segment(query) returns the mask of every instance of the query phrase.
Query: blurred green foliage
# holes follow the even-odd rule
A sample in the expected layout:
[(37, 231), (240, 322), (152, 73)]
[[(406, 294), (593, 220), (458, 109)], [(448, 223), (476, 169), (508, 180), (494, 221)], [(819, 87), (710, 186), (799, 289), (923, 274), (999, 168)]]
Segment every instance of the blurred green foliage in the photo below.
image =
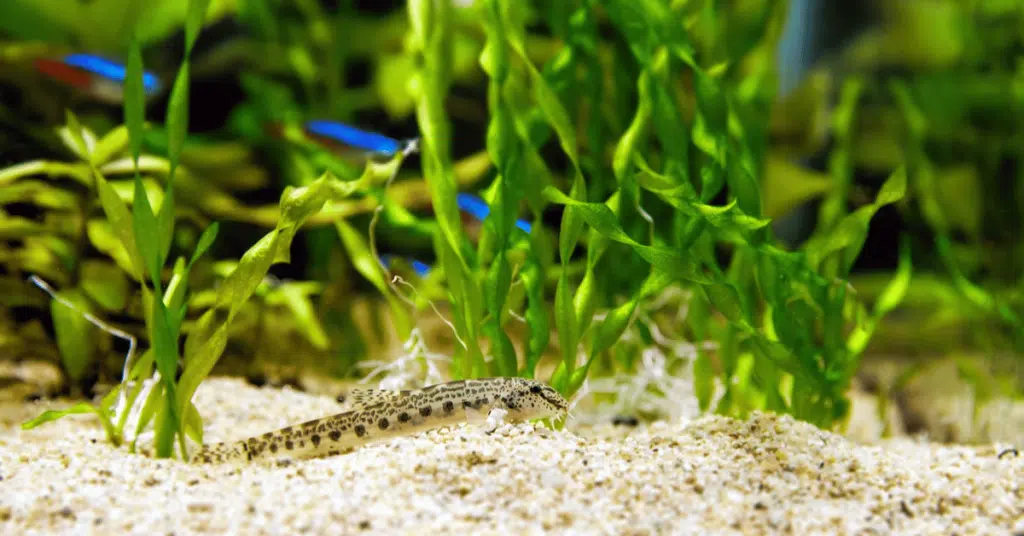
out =
[[(883, 20), (817, 67), (791, 95), (775, 95), (776, 50), (787, 3), (767, 0), (579, 0), (555, 2), (411, 0), (381, 14), (364, 13), (348, 2), (251, 0), (136, 3), (96, 0), (63, 11), (53, 2), (12, 2), (0, 8), (0, 78), (27, 94), (19, 107), (3, 105), (0, 120), (24, 149), (0, 171), (0, 258), (5, 306), (42, 305), (19, 281), (34, 273), (52, 282), (85, 311), (140, 320), (147, 349), (121, 380), (130, 407), (146, 377), (161, 377), (144, 402), (139, 430), (153, 422), (161, 457), (186, 436), (201, 442), (202, 422), (190, 399), (233, 340), (262, 345), (263, 308), (294, 332), (329, 375), (350, 375), (379, 349), (367, 344), (353, 295), (367, 288), (384, 295), (389, 313), (378, 321), (404, 341), (416, 337), (417, 313), (443, 300), (454, 332), (449, 376), (544, 375), (566, 396), (577, 392), (587, 378), (636, 371), (640, 351), (658, 339), (638, 319), (654, 299), (688, 311), (671, 326), (674, 336), (700, 343), (691, 368), (700, 408), (740, 416), (757, 409), (785, 412), (827, 428), (843, 421), (849, 410), (847, 393), (864, 353), (896, 344), (906, 352), (940, 341), (939, 353), (965, 346), (1020, 352), (1024, 337), (1021, 323), (1024, 94), (1024, 6), (1010, 1), (879, 2)], [(123, 117), (109, 109), (63, 112), (87, 99), (32, 71), (32, 59), (76, 49), (126, 58)], [(330, 118), (419, 141), (419, 153), (382, 161), (325, 145), (302, 131), (305, 120)], [(104, 347), (99, 334), (61, 305), (52, 306), (55, 340), (70, 378), (80, 381)], [(192, 91), (195, 82), (227, 70), (242, 91), (222, 126), (199, 134), (189, 127), (209, 95)], [(380, 247), (431, 255), (435, 268), (409, 294), (378, 261)], [(473, 187), (492, 207), (481, 228), (465, 225), (455, 195)], [(780, 240), (772, 223), (808, 205), (816, 212), (808, 234)], [(168, 95), (146, 100), (140, 85), (143, 63), (170, 81)], [(125, 421), (110, 397), (88, 410), (101, 414), (112, 437), (121, 438)], [(304, 262), (290, 271), (299, 281), (267, 279), (272, 265), (289, 261), (295, 237)], [(242, 29), (226, 40), (203, 45), (199, 29), (229, 21)], [(166, 110), (162, 128), (153, 127), (156, 103)], [(533, 224), (529, 234), (514, 226), (523, 213)], [(183, 32), (182, 51), (166, 45)], [(881, 250), (889, 262), (871, 264)]]

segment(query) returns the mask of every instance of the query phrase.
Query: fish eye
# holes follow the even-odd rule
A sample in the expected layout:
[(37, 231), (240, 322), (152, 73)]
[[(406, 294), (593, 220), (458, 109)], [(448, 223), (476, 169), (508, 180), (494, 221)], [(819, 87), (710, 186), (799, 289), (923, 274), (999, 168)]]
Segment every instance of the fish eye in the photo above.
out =
[(540, 394), (542, 390), (541, 386), (537, 385), (533, 385), (530, 389), (530, 392), (534, 394)]

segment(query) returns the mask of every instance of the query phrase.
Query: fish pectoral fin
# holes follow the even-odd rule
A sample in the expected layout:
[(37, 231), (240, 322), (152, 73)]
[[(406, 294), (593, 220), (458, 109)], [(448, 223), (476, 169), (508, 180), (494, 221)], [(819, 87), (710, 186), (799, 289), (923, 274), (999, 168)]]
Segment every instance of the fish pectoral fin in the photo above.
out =
[[(496, 407), (487, 412), (486, 414), (481, 411), (467, 408), (467, 416), (470, 423), (482, 427), (487, 435), (491, 434), (503, 423), (508, 412), (501, 408)], [(476, 422), (472, 422), (475, 417)]]
[(481, 426), (487, 424), (488, 420), (488, 415), (480, 410), (470, 407), (466, 407), (465, 410), (468, 424), (475, 426)]

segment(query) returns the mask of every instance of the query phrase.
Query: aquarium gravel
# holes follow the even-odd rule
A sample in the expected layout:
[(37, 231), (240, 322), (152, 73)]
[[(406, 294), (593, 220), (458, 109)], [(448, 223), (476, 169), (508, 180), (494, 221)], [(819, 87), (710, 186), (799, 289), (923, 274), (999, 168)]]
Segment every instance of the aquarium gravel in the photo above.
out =
[[(713, 415), (686, 422), (554, 432), (537, 426), (502, 424), (491, 433), (476, 427), (451, 428), (365, 447), (347, 455), (309, 461), (247, 466), (195, 466), (172, 460), (154, 460), (110, 446), (90, 416), (68, 418), (31, 431), (21, 431), (19, 423), (60, 402), (0, 405), (0, 534), (343, 534), (364, 532), (396, 534), (692, 534), (1007, 534), (1024, 529), (1024, 458), (1000, 446), (944, 446), (904, 439), (863, 446), (788, 417), (757, 413), (744, 422)], [(205, 417), (207, 442), (238, 438), (344, 409), (332, 397), (307, 395), (290, 389), (256, 389), (239, 380), (213, 378), (198, 389), (197, 406)]]

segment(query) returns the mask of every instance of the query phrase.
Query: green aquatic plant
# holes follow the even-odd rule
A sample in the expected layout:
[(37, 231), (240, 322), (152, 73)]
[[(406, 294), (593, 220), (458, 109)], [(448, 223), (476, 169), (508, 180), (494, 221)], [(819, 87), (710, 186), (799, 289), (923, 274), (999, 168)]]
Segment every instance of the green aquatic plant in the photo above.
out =
[[(626, 105), (617, 114), (629, 124), (624, 130), (597, 123), (587, 131), (588, 153), (581, 153), (575, 125), (581, 113), (601, 117), (605, 82), (594, 75), (578, 81), (571, 73), (582, 65), (603, 71), (594, 3), (583, 3), (575, 11), (547, 13), (549, 24), (573, 30), (568, 46), (539, 71), (524, 42), (528, 10), (514, 3), (491, 1), (478, 6), (487, 38), (479, 59), (489, 77), (487, 147), (497, 174), (484, 195), (492, 209), (477, 247), (470, 245), (460, 225), (450, 154), (450, 129), (441, 102), (451, 83), (445, 30), (454, 21), (454, 7), (428, 2), (411, 2), (409, 16), (419, 93), (413, 94), (422, 142), (424, 175), (433, 200), (438, 231), (433, 240), (444, 276), (457, 338), (452, 370), (455, 377), (521, 374), (531, 378), (549, 342), (551, 309), (562, 353), (551, 382), (567, 396), (580, 388), (596, 359), (613, 347), (632, 322), (638, 305), (671, 285), (684, 284), (699, 289), (705, 308), (721, 311), (727, 321), (720, 358), (724, 378), (735, 376), (745, 360), (756, 358), (761, 375), (776, 378), (756, 387), (773, 395), (769, 406), (824, 423), (843, 415), (838, 406), (853, 368), (843, 362), (846, 348), (811, 346), (803, 333), (822, 311), (840, 318), (830, 328), (841, 331), (844, 295), (830, 295), (830, 284), (805, 259), (772, 247), (754, 179), (758, 156), (744, 132), (729, 132), (729, 118), (757, 111), (729, 91), (720, 68), (708, 71), (695, 60), (696, 50), (662, 4), (653, 3), (638, 12), (613, 1), (604, 6), (628, 46), (626, 56), (640, 73), (635, 88), (621, 87), (626, 96), (612, 101)], [(151, 392), (142, 423), (155, 413), (162, 430), (188, 432), (200, 439), (190, 398), (224, 348), (228, 325), (302, 221), (322, 205), (323, 189), (346, 187), (346, 192), (366, 191), (367, 180), (339, 183), (323, 178), (282, 196), (282, 218), (275, 229), (246, 254), (218, 292), (217, 305), (200, 317), (186, 339), (183, 374), (175, 383), (176, 347), (183, 297), (172, 320), (163, 301), (153, 299), (150, 334), (154, 359), (163, 379), (162, 388)], [(802, 319), (777, 315), (767, 331), (756, 328), (751, 290), (754, 267), (798, 280), (813, 305)], [(138, 248), (137, 271), (147, 274), (158, 295), (163, 295), (159, 274), (169, 241), (144, 241), (145, 236), (170, 237), (173, 219), (153, 214), (136, 182), (130, 235), (121, 232), (127, 250)], [(186, 60), (172, 89), (168, 120), (169, 172), (164, 206), (173, 206), (174, 174), (186, 130), (179, 111), (187, 106), (188, 70)], [(369, 244), (345, 221), (334, 223), (355, 268), (389, 296), (391, 291)], [(552, 245), (542, 226), (526, 235), (514, 227), (520, 202), (526, 202), (537, 220), (551, 204), (564, 206), (557, 242), (559, 268), (552, 265)], [(528, 332), (525, 358), (520, 361), (506, 332), (514, 274), (521, 279)], [(692, 75), (697, 97), (692, 128), (675, 100), (674, 73)], [(556, 186), (561, 180), (539, 154), (551, 135), (568, 159), (568, 196)], [(790, 408), (777, 391), (785, 374), (799, 379), (793, 384), (816, 400)], [(817, 253), (820, 258), (846, 251), (866, 229), (851, 223), (847, 232)], [(622, 279), (608, 271), (608, 252), (647, 272), (640, 280)], [(130, 132), (141, 132), (140, 103), (127, 88), (126, 111)], [(708, 248), (719, 242), (733, 246), (733, 267), (724, 272)], [(586, 256), (581, 281), (571, 280), (573, 256), (585, 236)], [(564, 95), (579, 83), (587, 97), (585, 110), (565, 106)], [(787, 309), (790, 294), (781, 289), (767, 289), (775, 310)], [(403, 339), (411, 333), (402, 303), (391, 302)], [(696, 315), (694, 334), (704, 338), (714, 326), (708, 314)], [(551, 308), (545, 290), (548, 272), (558, 273)], [(628, 298), (594, 322), (595, 314), (622, 293)], [(158, 434), (159, 453), (167, 456), (171, 431)], [(614, 150), (610, 168), (595, 150), (606, 145)], [(722, 206), (711, 202), (728, 186), (733, 200)], [(302, 212), (290, 216), (288, 200), (303, 199)], [(722, 408), (731, 412), (737, 396), (727, 389)], [(141, 135), (130, 136), (137, 160)], [(657, 40), (635, 28), (653, 27)], [(491, 360), (479, 342), (489, 340)], [(772, 11), (762, 13), (765, 28)]]
[[(368, 165), (361, 179), (343, 184), (326, 174), (306, 187), (285, 189), (281, 201), (281, 215), (276, 228), (251, 248), (225, 278), (213, 305), (199, 318), (185, 342), (183, 357), (178, 354), (181, 327), (188, 305), (188, 274), (194, 263), (212, 245), (219, 227), (214, 223), (203, 232), (189, 261), (179, 257), (166, 288), (163, 279), (163, 267), (170, 249), (175, 220), (174, 191), (175, 173), (187, 133), (188, 87), (188, 56), (202, 23), (206, 2), (192, 2), (186, 29), (188, 44), (184, 61), (172, 90), (167, 120), (169, 173), (159, 212), (154, 212), (138, 169), (144, 127), (141, 56), (137, 39), (132, 41), (125, 84), (125, 115), (128, 139), (117, 138), (129, 146), (136, 171), (130, 213), (100, 171), (75, 116), (69, 112), (68, 134), (75, 150), (88, 162), (100, 203), (131, 267), (130, 273), (142, 284), (143, 302), (152, 304), (146, 319), (150, 349), (134, 364), (129, 353), (122, 382), (92, 410), (102, 418), (111, 440), (120, 443), (127, 414), (142, 386), (140, 381), (156, 371), (160, 380), (144, 402), (137, 423), (135, 437), (154, 420), (157, 456), (170, 457), (176, 436), (182, 453), (186, 458), (185, 435), (202, 443), (202, 421), (191, 400), (196, 389), (211, 370), (225, 348), (229, 324), (262, 281), (273, 262), (288, 262), (290, 242), (303, 222), (330, 200), (346, 198), (381, 176), (378, 165)], [(23, 425), (28, 429), (68, 414), (83, 412), (87, 406), (79, 404), (63, 411), (50, 411)], [(116, 428), (112, 424), (111, 405), (118, 393), (131, 388)], [(64, 315), (70, 329), (76, 328), (74, 315)], [(399, 155), (383, 173), (398, 166), (403, 155)], [(179, 378), (179, 361), (184, 362)]]
[[(147, 127), (143, 113), (141, 36), (130, 47), (124, 121), (99, 139), (71, 113), (59, 134), (78, 162), (33, 161), (0, 170), (1, 199), (29, 200), (56, 213), (84, 213), (80, 226), (55, 217), (47, 224), (4, 215), (4, 232), (25, 240), (3, 265), (53, 281), (63, 299), (84, 310), (116, 315), (138, 301), (149, 348), (122, 373), (120, 389), (132, 406), (145, 379), (160, 378), (143, 403), (141, 426), (156, 423), (158, 455), (169, 456), (175, 439), (201, 439), (201, 420), (190, 400), (234, 337), (243, 341), (258, 323), (244, 323), (250, 297), (260, 296), (266, 312), (301, 334), (334, 375), (391, 374), (394, 385), (449, 377), (516, 376), (546, 379), (565, 396), (616, 389), (639, 377), (650, 385), (627, 395), (651, 408), (650, 395), (678, 401), (676, 377), (690, 375), (698, 408), (742, 417), (754, 409), (785, 412), (827, 428), (843, 421), (849, 412), (848, 391), (864, 356), (895, 333), (898, 306), (929, 307), (953, 325), (984, 325), (983, 331), (1020, 346), (1019, 247), (1006, 241), (994, 257), (981, 253), (982, 227), (1018, 226), (994, 210), (978, 172), (949, 173), (936, 148), (953, 146), (969, 112), (942, 114), (944, 102), (975, 100), (998, 109), (987, 84), (957, 96), (947, 75), (888, 74), (870, 62), (901, 48), (873, 33), (851, 53), (853, 68), (815, 71), (791, 98), (776, 96), (776, 46), (785, 19), (785, 2), (575, 0), (550, 3), (483, 0), (473, 3), (409, 0), (403, 10), (372, 17), (353, 8), (247, 0), (219, 10), (243, 22), (249, 33), (232, 43), (243, 62), (238, 71), (244, 97), (218, 133), (190, 134), (187, 121), (195, 64), (227, 60), (191, 58), (207, 2), (190, 2), (184, 13), (185, 55), (171, 86), (164, 129)], [(375, 160), (310, 135), (310, 120), (353, 121), (370, 110), (389, 114), (378, 130), (416, 132), (420, 150)], [(55, 300), (52, 314), (64, 370), (79, 380), (106, 350), (99, 334)], [(360, 289), (382, 294), (388, 313), (378, 322), (408, 346), (389, 362), (351, 329), (352, 295)], [(277, 195), (277, 206), (251, 206), (225, 185), (246, 182), (256, 164), (213, 166), (230, 142), (265, 157), (262, 188)], [(256, 226), (255, 244), (238, 259), (199, 259), (218, 233), (209, 219)], [(892, 262), (883, 273), (866, 276), (856, 270), (889, 213), (904, 217)], [(415, 314), (431, 306), (449, 324), (455, 341), (447, 364), (418, 327)], [(430, 274), (407, 282), (380, 261), (382, 250), (399, 256), (404, 248), (431, 262)], [(810, 202), (815, 212), (809, 236), (781, 237), (774, 222)], [(288, 259), (293, 243), (305, 253), (295, 281), (268, 285), (268, 269)], [(459, 193), (478, 192), (490, 211), (480, 225), (463, 223)], [(665, 341), (650, 305), (668, 297), (681, 316)], [(366, 61), (370, 82), (350, 84), (347, 67)], [(109, 414), (119, 395), (73, 410)], [(73, 245), (86, 241), (111, 260), (85, 259)], [(30, 177), (71, 177), (87, 194)], [(999, 71), (1001, 87), (1017, 88), (1020, 67)], [(126, 411), (106, 424), (110, 436), (121, 437)], [(1017, 158), (1009, 142), (983, 158)], [(945, 65), (955, 64), (956, 49), (933, 48)], [(921, 276), (930, 269), (948, 274), (940, 284)], [(90, 207), (98, 198), (106, 219), (91, 218)], [(189, 234), (179, 223), (188, 220), (207, 230)], [(421, 176), (411, 173), (405, 161), (420, 162)], [(251, 238), (233, 229), (232, 244)], [(985, 44), (1008, 54), (1005, 42)], [(358, 37), (336, 40), (342, 29)], [(798, 164), (798, 156), (826, 162)], [(984, 274), (1001, 274), (994, 287)], [(865, 168), (881, 178), (864, 180)]]

